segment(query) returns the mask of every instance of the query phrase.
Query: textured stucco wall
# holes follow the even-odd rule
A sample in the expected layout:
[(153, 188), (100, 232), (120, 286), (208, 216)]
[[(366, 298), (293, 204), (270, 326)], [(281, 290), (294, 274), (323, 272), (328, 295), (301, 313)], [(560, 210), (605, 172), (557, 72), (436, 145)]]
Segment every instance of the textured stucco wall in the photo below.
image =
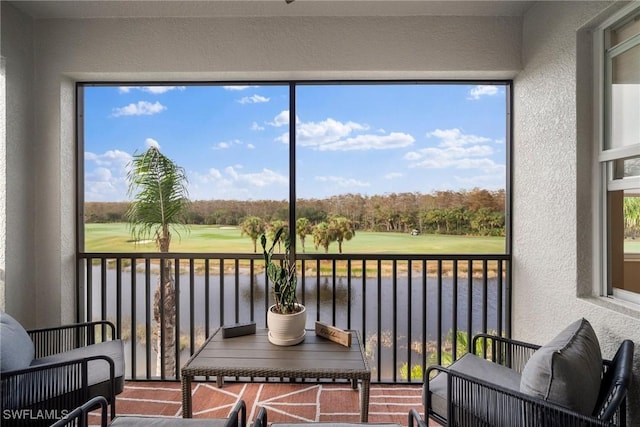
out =
[[(0, 309), (5, 311), (6, 303), (5, 273), (6, 263), (6, 191), (7, 187), (6, 174), (6, 83), (5, 60), (2, 51), (2, 38), (0, 33)], [(2, 7), (0, 7), (0, 26), (2, 21)]]
[[(601, 298), (588, 297), (597, 287), (597, 270), (593, 264), (593, 248), (598, 244), (597, 227), (594, 217), (597, 201), (592, 165), (595, 140), (593, 136), (592, 95), (590, 44), (591, 37), (588, 31), (579, 34), (578, 30), (586, 25), (590, 26), (612, 4), (592, 2), (543, 2), (535, 5), (525, 16), (523, 28), (523, 70), (515, 80), (513, 171), (514, 175), (513, 228), (514, 295), (513, 314), (514, 336), (520, 339), (542, 343), (551, 338), (572, 321), (584, 316), (592, 323), (601, 342), (604, 357), (612, 357), (613, 352), (622, 339), (630, 338), (640, 345), (640, 312), (621, 308)], [(636, 355), (634, 384), (630, 398), (631, 425), (640, 425), (640, 350)]]
[(128, 78), (213, 78), (217, 79), (240, 78), (333, 78), (425, 76), (465, 77), (481, 71), (490, 76), (513, 76), (520, 67), (520, 18), (466, 17), (386, 17), (382, 18), (340, 17), (284, 17), (276, 18), (178, 19), (125, 19), (59, 20), (39, 21), (37, 58), (54, 72), (64, 72), (70, 75), (84, 77), (83, 73), (98, 73), (108, 79), (124, 76)]
[(35, 292), (34, 259), (34, 248), (35, 236), (33, 232), (34, 202), (33, 131), (35, 127), (33, 112), (34, 97), (33, 93), (34, 45), (33, 23), (31, 19), (2, 1), (1, 26), (2, 30), (1, 47), (1, 54), (4, 59), (5, 97), (4, 138), (2, 158), (4, 189), (1, 215), (4, 223), (0, 233), (4, 273), (2, 279), (4, 283), (3, 296), (5, 310), (14, 315), (27, 326), (34, 326), (35, 320), (33, 305)]

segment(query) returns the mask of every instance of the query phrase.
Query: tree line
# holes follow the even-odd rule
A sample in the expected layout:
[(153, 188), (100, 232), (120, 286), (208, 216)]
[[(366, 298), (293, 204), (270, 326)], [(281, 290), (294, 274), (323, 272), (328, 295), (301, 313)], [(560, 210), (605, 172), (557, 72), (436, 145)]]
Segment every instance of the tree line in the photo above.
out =
[[(322, 199), (297, 199), (296, 204), (296, 218), (305, 218), (314, 226), (329, 222), (331, 218), (342, 217), (349, 221), (354, 230), (400, 232), (410, 232), (414, 230), (424, 233), (503, 236), (505, 232), (505, 190), (492, 191), (476, 188), (471, 190), (455, 191), (437, 191), (429, 194), (415, 193), (394, 193), (370, 196), (349, 193)], [(288, 221), (289, 202), (285, 201), (263, 200), (252, 201), (228, 200), (199, 200), (190, 202), (185, 212), (185, 223), (190, 224), (239, 226), (249, 217), (258, 217), (268, 224), (277, 221)], [(86, 202), (84, 216), (86, 223), (125, 222), (129, 202)]]
[[(323, 221), (317, 224), (312, 224), (308, 218), (303, 217), (297, 218), (295, 226), (295, 232), (299, 239), (302, 247), (303, 253), (305, 252), (305, 242), (308, 237), (312, 237), (314, 246), (316, 250), (322, 247), (327, 254), (331, 243), (337, 242), (339, 253), (342, 253), (343, 242), (350, 240), (355, 236), (355, 230), (352, 222), (347, 218), (340, 216), (331, 216), (327, 221)], [(249, 216), (240, 224), (241, 234), (247, 236), (252, 240), (254, 253), (257, 251), (257, 239), (264, 234), (267, 238), (272, 240), (280, 246), (285, 245), (288, 240), (291, 232), (287, 222), (280, 220), (275, 220), (270, 222), (266, 222), (261, 217)], [(283, 229), (282, 233), (278, 235), (278, 229)]]

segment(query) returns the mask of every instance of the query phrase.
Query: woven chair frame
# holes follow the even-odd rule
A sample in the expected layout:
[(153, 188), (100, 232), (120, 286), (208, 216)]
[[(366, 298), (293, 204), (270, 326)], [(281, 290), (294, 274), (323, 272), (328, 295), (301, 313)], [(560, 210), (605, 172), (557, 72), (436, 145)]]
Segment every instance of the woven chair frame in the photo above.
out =
[[(626, 393), (630, 382), (631, 372), (625, 373), (632, 366), (633, 342), (625, 340), (621, 345), (613, 361), (603, 360), (603, 381), (595, 415), (587, 416), (547, 401), (493, 384), (438, 365), (431, 366), (427, 369), (426, 378), (431, 378), (438, 373), (447, 374), (447, 418), (443, 417), (430, 410), (430, 397), (428, 381), (425, 386), (427, 401), (426, 416), (433, 419), (446, 426), (493, 426), (516, 427), (622, 427), (626, 426)], [(474, 350), (480, 350), (478, 356), (515, 370), (521, 373), (528, 359), (540, 346), (511, 339), (484, 334), (474, 336), (473, 345)]]

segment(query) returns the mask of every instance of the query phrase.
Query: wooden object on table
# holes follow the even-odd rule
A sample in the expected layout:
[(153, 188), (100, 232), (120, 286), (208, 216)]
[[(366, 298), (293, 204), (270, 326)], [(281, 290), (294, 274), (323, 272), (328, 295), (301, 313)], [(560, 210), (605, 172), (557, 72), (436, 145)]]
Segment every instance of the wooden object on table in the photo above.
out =
[(352, 336), (351, 332), (345, 331), (339, 328), (317, 321), (316, 320), (315, 329), (316, 335), (320, 336), (347, 347), (351, 347)]

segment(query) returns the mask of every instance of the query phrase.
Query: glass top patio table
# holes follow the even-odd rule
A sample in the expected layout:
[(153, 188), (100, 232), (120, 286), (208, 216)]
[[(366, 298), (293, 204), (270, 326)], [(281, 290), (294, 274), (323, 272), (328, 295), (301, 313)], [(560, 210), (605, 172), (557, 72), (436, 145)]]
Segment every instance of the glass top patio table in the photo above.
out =
[(315, 379), (342, 379), (351, 380), (353, 388), (357, 389), (357, 381), (361, 380), (360, 422), (368, 422), (368, 417), (370, 382), (371, 372), (367, 361), (359, 332), (352, 330), (352, 346), (346, 347), (319, 336), (312, 330), (307, 330), (305, 339), (302, 343), (292, 346), (277, 346), (268, 342), (267, 329), (259, 329), (253, 334), (230, 338), (223, 338), (219, 328), (189, 360), (181, 369), (182, 383), (183, 418), (192, 418), (192, 392), (191, 384), (195, 377), (216, 377), (217, 386), (222, 388), (224, 377)]

